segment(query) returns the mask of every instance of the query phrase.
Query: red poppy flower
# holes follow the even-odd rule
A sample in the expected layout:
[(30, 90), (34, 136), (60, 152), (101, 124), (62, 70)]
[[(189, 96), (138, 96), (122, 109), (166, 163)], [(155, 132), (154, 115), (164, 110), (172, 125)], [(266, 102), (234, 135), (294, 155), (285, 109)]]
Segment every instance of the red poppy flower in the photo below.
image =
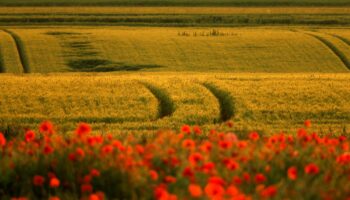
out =
[(225, 192), (224, 188), (221, 185), (212, 183), (208, 183), (205, 188), (205, 192), (208, 197), (212, 199), (221, 199)]
[(172, 176), (167, 176), (164, 178), (164, 182), (167, 183), (175, 183), (176, 182), (176, 178)]
[(183, 125), (181, 129), (181, 132), (188, 134), (192, 133), (191, 132), (191, 127), (188, 125)]
[(262, 174), (260, 173), (256, 175), (255, 178), (255, 182), (258, 184), (262, 183), (266, 181), (266, 177)]
[(183, 175), (185, 177), (192, 178), (194, 175), (194, 173), (191, 168), (187, 167), (183, 170), (182, 176)]
[(6, 145), (6, 139), (2, 133), (0, 131), (0, 147), (2, 147)]
[(190, 155), (188, 159), (189, 161), (192, 165), (196, 165), (201, 161), (203, 160), (203, 156), (199, 153), (194, 153)]
[(50, 200), (60, 200), (60, 198), (56, 196), (53, 196), (48, 199)]
[(33, 184), (36, 186), (42, 186), (45, 180), (45, 178), (44, 177), (39, 175), (35, 175), (33, 178)]
[(81, 185), (81, 192), (84, 193), (91, 193), (93, 190), (93, 188), (91, 184), (85, 184)]
[(201, 151), (205, 152), (206, 153), (210, 152), (212, 149), (212, 144), (209, 142), (207, 141), (203, 143), (200, 147)]
[(250, 180), (250, 174), (245, 172), (244, 174), (243, 172), (243, 177), (244, 181), (249, 182)]
[(194, 133), (198, 135), (202, 134), (202, 131), (200, 127), (198, 126), (194, 126), (193, 129)]
[(46, 144), (43, 150), (43, 153), (46, 155), (51, 154), (54, 150), (51, 146), (47, 144), (47, 146)]
[(304, 170), (306, 174), (315, 175), (319, 173), (319, 167), (316, 165), (312, 163), (310, 164), (309, 164), (306, 166), (305, 166)]
[(260, 137), (258, 133), (257, 132), (253, 132), (249, 134), (249, 139), (253, 141), (255, 141), (259, 140)]
[(93, 177), (99, 177), (100, 175), (100, 171), (96, 169), (92, 169), (90, 172), (90, 175)]
[(287, 175), (288, 173), (288, 178), (291, 180), (296, 180), (297, 178), (297, 168), (293, 166), (294, 167), (290, 167), (288, 170)]
[(51, 178), (50, 181), (50, 187), (52, 188), (56, 188), (60, 186), (60, 180), (56, 178)]
[(232, 181), (235, 185), (239, 185), (243, 183), (243, 181), (240, 177), (236, 176), (234, 176), (232, 180)]
[(156, 181), (158, 178), (158, 173), (156, 171), (152, 170), (150, 170), (149, 174), (152, 180)]
[(228, 149), (232, 147), (232, 142), (230, 141), (222, 140), (224, 141), (219, 141), (219, 144), (220, 148), (224, 149)]
[(195, 142), (194, 141), (190, 139), (187, 139), (182, 142), (182, 147), (186, 149), (191, 149), (195, 148)]
[(237, 170), (239, 168), (239, 164), (233, 159), (232, 158), (228, 159), (224, 159), (223, 163), (224, 163), (227, 169), (232, 170)]
[(305, 120), (304, 123), (305, 127), (309, 128), (310, 126), (311, 128), (311, 121), (309, 120)]
[(91, 131), (92, 130), (90, 125), (86, 123), (80, 123), (78, 126), (78, 127), (75, 132), (76, 132), (76, 134), (80, 137), (81, 137), (90, 133)]
[(195, 184), (191, 184), (188, 186), (188, 190), (191, 196), (192, 197), (196, 198), (201, 197), (203, 192), (202, 193), (202, 189), (199, 185)]
[(76, 157), (79, 158), (84, 158), (85, 154), (84, 150), (81, 148), (77, 148), (75, 152)]
[(89, 197), (89, 200), (100, 200), (99, 196), (95, 194), (91, 194)]
[(111, 145), (106, 145), (102, 147), (102, 153), (104, 154), (108, 154), (113, 152), (114, 147)]
[(35, 132), (30, 130), (26, 132), (25, 135), (25, 140), (26, 142), (30, 142), (34, 140), (35, 138)]
[(212, 177), (210, 177), (208, 181), (208, 183), (217, 184), (223, 186), (225, 185), (225, 181), (220, 177), (214, 176)]
[(233, 185), (232, 185), (228, 187), (226, 192), (229, 196), (234, 197), (238, 196), (240, 193), (240, 192), (237, 187), (236, 187)]
[(265, 198), (269, 198), (273, 197), (277, 194), (277, 190), (276, 186), (270, 186), (264, 189), (260, 192), (261, 197)]
[(158, 185), (154, 190), (154, 195), (156, 200), (168, 199), (169, 198), (169, 194), (167, 190), (165, 185), (161, 184), (162, 185)]
[(46, 133), (53, 134), (54, 132), (53, 128), (53, 124), (49, 121), (45, 121), (41, 123), (39, 127), (39, 131), (42, 133)]
[(92, 177), (89, 173), (89, 175), (85, 175), (83, 179), (83, 182), (86, 183), (90, 183), (92, 179)]
[(206, 173), (211, 173), (215, 168), (215, 164), (212, 162), (208, 162), (204, 164), (203, 164), (202, 168), (201, 166), (203, 172)]
[(103, 192), (97, 192), (94, 194), (92, 194), (89, 196), (89, 200), (104, 200), (105, 198), (105, 196)]

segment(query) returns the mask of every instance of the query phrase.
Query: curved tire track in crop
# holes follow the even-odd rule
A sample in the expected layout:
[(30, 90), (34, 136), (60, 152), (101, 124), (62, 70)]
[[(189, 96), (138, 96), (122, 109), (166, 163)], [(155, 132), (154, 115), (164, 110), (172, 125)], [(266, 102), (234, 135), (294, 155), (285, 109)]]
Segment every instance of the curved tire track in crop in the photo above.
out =
[(2, 52), (1, 47), (0, 45), (0, 73), (2, 73), (6, 72), (6, 69), (4, 65), (3, 59), (4, 59), (1, 50)]
[(236, 109), (235, 106), (235, 102), (234, 98), (230, 95), (230, 93), (217, 87), (217, 86), (211, 83), (206, 82), (206, 83), (201, 84), (210, 91), (217, 99), (219, 103), (220, 107), (220, 113), (221, 121), (224, 122), (231, 119), (233, 117), (234, 117)]
[(331, 34), (332, 36), (337, 38), (345, 43), (350, 47), (350, 40), (341, 36), (333, 34)]
[(158, 101), (158, 115), (157, 119), (160, 119), (165, 117), (170, 116), (175, 112), (175, 106), (173, 101), (170, 97), (170, 96), (165, 90), (147, 82), (141, 82), (155, 97)]
[(330, 41), (320, 36), (314, 34), (308, 33), (303, 33), (310, 36), (316, 39), (328, 47), (341, 61), (350, 71), (350, 62), (347, 58), (345, 54), (339, 49)]
[(3, 31), (9, 34), (13, 39), (16, 45), (20, 60), (23, 68), (23, 72), (26, 73), (30, 73), (29, 61), (25, 50), (23, 41), (22, 40), (17, 34), (9, 30), (5, 29), (3, 29)]

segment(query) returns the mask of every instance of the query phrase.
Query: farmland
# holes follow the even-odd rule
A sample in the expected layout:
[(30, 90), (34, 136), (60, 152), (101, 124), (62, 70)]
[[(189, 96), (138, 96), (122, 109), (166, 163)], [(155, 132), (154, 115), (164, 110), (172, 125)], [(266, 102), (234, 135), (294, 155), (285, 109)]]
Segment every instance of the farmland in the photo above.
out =
[(110, 74), (93, 75), (83, 74), (62, 74), (18, 76), (6, 75), (1, 76), (0, 92), (2, 96), (0, 103), (1, 112), (0, 117), (2, 129), (10, 128), (18, 124), (24, 127), (35, 127), (40, 121), (49, 120), (59, 123), (62, 130), (70, 132), (79, 121), (83, 121), (91, 123), (96, 131), (128, 132), (175, 128), (185, 124), (199, 124), (205, 128), (218, 127), (223, 121), (231, 120), (235, 123), (234, 130), (238, 131), (253, 130), (269, 133), (274, 130), (282, 130), (289, 131), (303, 123), (303, 119), (310, 119), (315, 122), (314, 129), (342, 133), (349, 130), (350, 111), (350, 88), (348, 74), (240, 74), (206, 73), (141, 73), (135, 74), (130, 72), (116, 75)]
[(27, 200), (31, 199), (68, 200), (148, 199), (165, 200), (198, 199), (328, 199), (349, 199), (350, 127), (350, 0), (72, 0), (0, 0), (0, 200)]
[[(294, 72), (348, 72), (350, 67), (350, 42), (350, 32), (346, 29), (331, 28), (327, 29), (260, 27), (262, 28), (188, 28), (142, 27), (118, 27), (114, 28), (106, 27), (84, 27), (76, 28), (60, 27), (58, 31), (54, 31), (50, 28), (30, 28), (13, 27), (4, 29), (0, 33), (5, 36), (1, 39), (9, 45), (0, 48), (4, 52), (2, 58), (2, 68), (8, 72), (27, 72), (38, 73), (61, 72), (104, 72), (129, 71), (174, 72), (178, 71), (207, 72)], [(15, 48), (19, 48), (16, 54)], [(261, 34), (257, 35), (258, 30)]]

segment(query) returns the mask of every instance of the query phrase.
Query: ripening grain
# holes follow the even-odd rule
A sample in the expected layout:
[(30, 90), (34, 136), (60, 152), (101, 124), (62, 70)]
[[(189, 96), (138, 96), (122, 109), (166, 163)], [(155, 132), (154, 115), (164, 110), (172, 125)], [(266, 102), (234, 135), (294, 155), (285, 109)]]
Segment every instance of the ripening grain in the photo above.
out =
[[(209, 129), (219, 125), (221, 104), (211, 91), (204, 87), (202, 83), (209, 83), (228, 94), (233, 98), (228, 98), (234, 106), (234, 112), (231, 119), (234, 123), (235, 131), (258, 129), (267, 133), (271, 130), (291, 130), (295, 125), (302, 124), (305, 119), (310, 119), (317, 124), (316, 128), (328, 129), (332, 132), (334, 131), (341, 132), (350, 128), (350, 87), (348, 74), (245, 74), (223, 73), (169, 73), (129, 73), (117, 75), (107, 74), (92, 76), (85, 74), (68, 74), (15, 76), (5, 75), (1, 76), (0, 92), (2, 96), (0, 100), (0, 126), (5, 129), (9, 125), (22, 124), (30, 127), (43, 120), (48, 119), (59, 122), (65, 130), (73, 127), (80, 121), (91, 122), (97, 131), (104, 130), (127, 131), (165, 129), (178, 127), (185, 123), (193, 125), (200, 124)], [(141, 82), (147, 82), (165, 91), (174, 105), (174, 112), (169, 116), (158, 118), (159, 100)]]

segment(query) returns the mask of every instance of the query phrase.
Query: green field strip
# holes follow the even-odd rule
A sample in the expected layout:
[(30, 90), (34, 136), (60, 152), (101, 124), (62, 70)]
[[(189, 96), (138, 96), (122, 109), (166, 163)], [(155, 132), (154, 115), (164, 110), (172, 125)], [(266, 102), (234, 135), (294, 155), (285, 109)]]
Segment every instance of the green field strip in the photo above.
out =
[(175, 106), (173, 101), (170, 97), (168, 93), (163, 89), (151, 84), (147, 82), (142, 82), (142, 83), (154, 96), (158, 101), (158, 119), (159, 119), (170, 116), (175, 112)]
[(238, 25), (253, 25), (257, 26), (266, 25), (311, 25), (344, 26), (350, 24), (350, 16), (346, 14), (314, 14), (292, 14), (288, 15), (284, 14), (249, 14), (245, 15), (239, 14), (217, 14), (213, 15), (207, 14), (186, 14), (176, 15), (169, 14), (151, 15), (101, 15), (68, 15), (70, 14), (58, 15), (47, 14), (39, 15), (11, 15), (7, 14), (0, 17), (0, 24), (5, 25), (77, 25), (75, 26), (81, 25), (85, 26), (92, 25), (109, 25), (122, 26), (126, 25), (131, 26), (153, 26), (180, 27), (187, 26), (206, 27), (210, 26), (223, 27), (234, 27)]
[(15, 41), (18, 53), (23, 68), (23, 72), (26, 73), (30, 73), (30, 67), (28, 58), (26, 52), (24, 44), (21, 38), (15, 33), (9, 30), (5, 29), (3, 31), (9, 34), (14, 40)]
[(224, 122), (229, 120), (234, 117), (236, 108), (235, 107), (235, 102), (234, 98), (230, 95), (230, 93), (219, 88), (213, 84), (211, 83), (204, 83), (203, 86), (207, 88), (217, 99), (219, 103), (220, 107), (220, 109), (221, 121)]
[(318, 40), (326, 46), (341, 60), (345, 67), (349, 69), (350, 71), (350, 61), (347, 57), (347, 55), (343, 52), (335, 45), (332, 42), (325, 38), (321, 36), (315, 34), (309, 33), (304, 33)]

